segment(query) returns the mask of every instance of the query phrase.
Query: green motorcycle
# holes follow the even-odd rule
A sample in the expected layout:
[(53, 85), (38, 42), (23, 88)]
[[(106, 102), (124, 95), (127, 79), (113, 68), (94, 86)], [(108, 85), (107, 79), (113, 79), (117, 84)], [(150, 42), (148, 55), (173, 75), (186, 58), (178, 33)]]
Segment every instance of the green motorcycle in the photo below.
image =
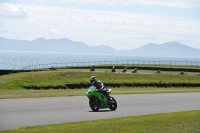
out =
[[(95, 112), (99, 111), (99, 109), (109, 108), (109, 109), (113, 111), (114, 109), (115, 111), (117, 107), (117, 103), (116, 100), (112, 97), (111, 96), (107, 97), (95, 89), (97, 88), (93, 86), (90, 86), (86, 94), (86, 95), (89, 99), (89, 104), (91, 109)], [(107, 91), (109, 95), (111, 93), (111, 89), (109, 89)]]

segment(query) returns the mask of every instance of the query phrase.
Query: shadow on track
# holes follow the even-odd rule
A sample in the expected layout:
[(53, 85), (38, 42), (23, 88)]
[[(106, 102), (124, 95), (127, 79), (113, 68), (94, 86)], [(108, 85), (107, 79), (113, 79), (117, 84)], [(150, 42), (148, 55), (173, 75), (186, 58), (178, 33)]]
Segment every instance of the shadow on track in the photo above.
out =
[[(114, 112), (111, 110), (100, 110), (98, 112)], [(93, 112), (95, 111), (89, 110), (91, 111), (87, 111), (89, 112)], [(96, 112), (95, 112), (95, 113), (96, 113)]]

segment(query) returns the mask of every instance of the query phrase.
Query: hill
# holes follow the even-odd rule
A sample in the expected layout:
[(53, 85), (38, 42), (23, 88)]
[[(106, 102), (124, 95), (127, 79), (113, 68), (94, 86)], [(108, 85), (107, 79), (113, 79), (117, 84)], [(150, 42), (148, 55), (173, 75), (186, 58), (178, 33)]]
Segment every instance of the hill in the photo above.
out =
[(161, 44), (160, 45), (152, 43), (147, 44), (139, 48), (130, 50), (125, 50), (119, 52), (122, 54), (141, 55), (146, 56), (168, 56), (185, 57), (196, 57), (200, 58), (200, 49), (196, 49), (185, 45), (178, 42), (169, 42)]
[(56, 52), (60, 52), (79, 53), (99, 53), (106, 52), (113, 53), (115, 50), (112, 48), (108, 46), (102, 46), (104, 45), (98, 46), (88, 46), (87, 44), (80, 42), (76, 41), (72, 41), (66, 38), (58, 39), (49, 39), (39, 38), (32, 41), (20, 40), (8, 39), (0, 37), (0, 49), (3, 50), (11, 50), (30, 51), (41, 51)]
[(150, 56), (165, 56), (186, 57), (195, 57), (200, 58), (200, 49), (196, 49), (185, 45), (178, 42), (169, 42), (161, 44), (150, 43), (143, 46), (139, 48), (130, 50), (115, 50), (112, 48), (108, 46), (103, 45), (99, 46), (90, 46), (84, 43), (76, 41), (69, 40), (68, 38), (56, 39), (49, 39), (39, 38), (32, 41), (8, 39), (0, 37), (0, 50), (10, 50), (31, 51), (37, 51), (58, 52), (79, 53), (91, 53), (112, 54), (127, 54), (131, 55)]

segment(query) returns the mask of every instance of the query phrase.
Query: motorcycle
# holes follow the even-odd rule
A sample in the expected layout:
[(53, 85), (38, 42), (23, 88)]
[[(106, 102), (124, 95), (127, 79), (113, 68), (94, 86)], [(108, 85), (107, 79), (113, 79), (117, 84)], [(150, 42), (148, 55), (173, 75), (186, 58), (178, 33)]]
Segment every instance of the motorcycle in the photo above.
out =
[[(89, 104), (91, 109), (95, 112), (99, 111), (99, 109), (109, 108), (109, 109), (113, 111), (116, 110), (117, 106), (117, 102), (116, 101), (113, 97), (109, 96), (109, 99), (103, 94), (97, 90), (96, 91), (96, 87), (94, 86), (90, 86), (86, 94), (86, 95), (89, 99)], [(107, 91), (109, 95), (111, 93), (111, 89), (109, 89)]]

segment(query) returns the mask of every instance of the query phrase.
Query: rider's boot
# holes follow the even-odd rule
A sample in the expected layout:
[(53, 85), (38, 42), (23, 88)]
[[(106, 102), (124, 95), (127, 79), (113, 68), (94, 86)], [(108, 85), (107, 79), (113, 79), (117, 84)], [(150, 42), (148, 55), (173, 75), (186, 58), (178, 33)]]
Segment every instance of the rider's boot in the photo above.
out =
[(107, 103), (107, 98), (105, 98), (104, 101), (105, 102)]
[(109, 103), (110, 103), (110, 96), (109, 95), (107, 96), (106, 97), (105, 99), (104, 102)]

